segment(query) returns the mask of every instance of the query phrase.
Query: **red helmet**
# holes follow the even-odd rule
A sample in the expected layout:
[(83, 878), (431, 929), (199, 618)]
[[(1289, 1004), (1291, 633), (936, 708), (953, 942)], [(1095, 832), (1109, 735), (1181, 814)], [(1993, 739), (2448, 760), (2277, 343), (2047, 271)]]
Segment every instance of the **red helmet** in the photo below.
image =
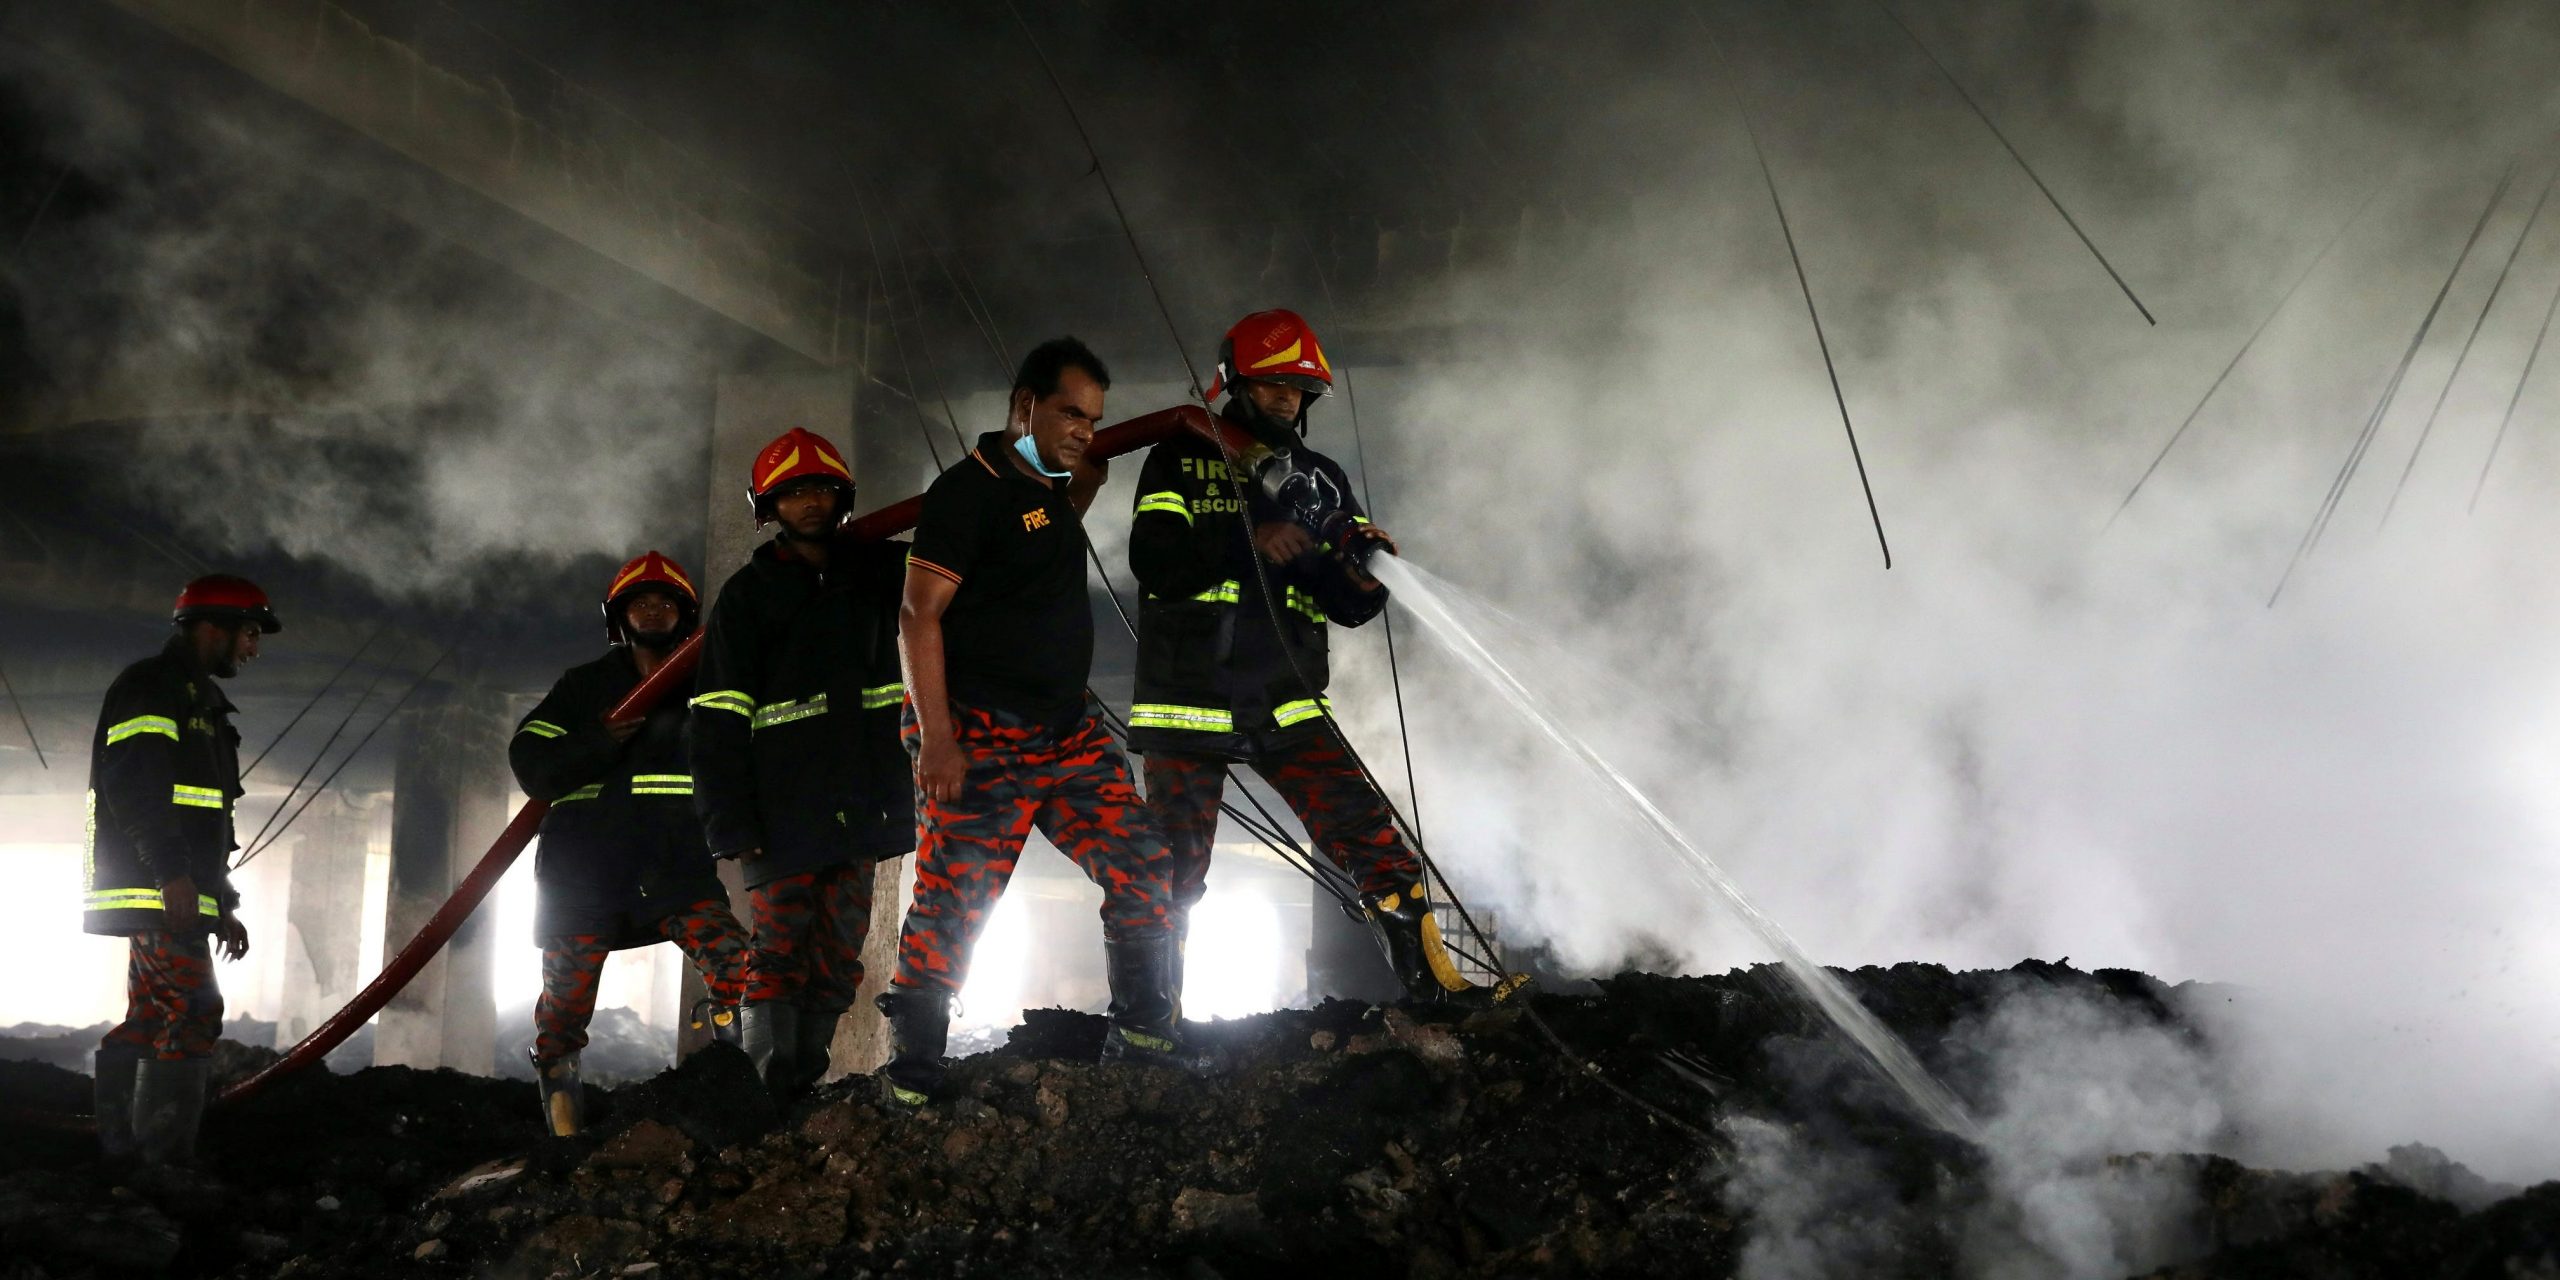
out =
[(622, 607), (628, 597), (641, 591), (655, 589), (677, 597), (682, 615), (677, 634), (679, 640), (691, 631), (698, 617), (698, 593), (681, 566), (661, 552), (650, 550), (626, 563), (614, 576), (605, 595), (602, 608), (610, 642), (619, 644), (625, 641)]
[(850, 514), (856, 485), (840, 451), (823, 437), (804, 429), (794, 428), (767, 444), (757, 455), (750, 476), (748, 489), (759, 529), (772, 519), (770, 498), (777, 490), (795, 480), (814, 476), (840, 484), (843, 492), (840, 514)]
[(263, 634), (274, 634), (282, 630), (282, 625), (263, 590), (245, 578), (224, 574), (213, 574), (200, 577), (186, 584), (177, 597), (172, 616), (173, 623), (181, 625), (200, 619), (234, 626), (254, 622)]
[(1328, 394), (1334, 378), (1315, 332), (1302, 317), (1286, 309), (1273, 309), (1250, 314), (1231, 327), (1222, 341), (1215, 373), (1207, 394), (1212, 402), (1234, 383), (1247, 380), (1271, 380), (1294, 386), (1311, 398)]

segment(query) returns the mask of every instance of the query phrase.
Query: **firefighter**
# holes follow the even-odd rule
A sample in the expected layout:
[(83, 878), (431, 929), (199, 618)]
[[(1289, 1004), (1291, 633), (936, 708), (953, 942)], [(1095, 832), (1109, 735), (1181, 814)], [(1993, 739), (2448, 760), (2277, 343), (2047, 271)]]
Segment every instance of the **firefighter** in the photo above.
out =
[(1293, 311), (1271, 310), (1248, 315), (1226, 333), (1209, 395), (1228, 394), (1220, 415), (1256, 442), (1233, 465), (1218, 445), (1186, 434), (1149, 451), (1137, 488), (1129, 557), (1142, 594), (1130, 747), (1144, 755), (1149, 803), (1173, 850), (1172, 885), (1178, 937), (1186, 937), (1189, 912), (1203, 895), (1228, 764), (1244, 763), (1261, 776), (1300, 818), (1317, 850), (1357, 879), (1360, 905), (1398, 982), (1415, 1003), (1484, 1002), (1482, 991), (1460, 977), (1441, 946), (1419, 861), (1397, 831), (1386, 803), (1354, 763), (1329, 716), (1327, 627), (1362, 625), (1383, 611), (1388, 592), (1362, 568), (1367, 556), (1393, 544), (1362, 512), (1339, 465), (1305, 443), (1310, 406), (1332, 388), (1333, 374), (1314, 331)]
[(547, 1130), (561, 1138), (579, 1133), (583, 1119), (579, 1064), (604, 962), (612, 950), (673, 941), (700, 970), (710, 995), (693, 1017), (735, 1043), (735, 1010), (746, 981), (746, 943), (692, 813), (693, 781), (685, 755), (683, 684), (642, 719), (615, 724), (605, 717), (696, 629), (697, 593), (684, 569), (654, 549), (626, 563), (609, 582), (602, 608), (609, 649), (602, 657), (567, 670), (517, 728), (508, 759), (523, 792), (552, 806), (543, 819), (535, 874), (539, 893), (534, 934), (543, 951), (543, 987), (535, 1008), (536, 1041), (531, 1053)]
[(94, 1111), (102, 1148), (111, 1159), (184, 1165), (193, 1158), (225, 1005), (211, 965), (215, 950), (231, 961), (245, 957), (250, 942), (228, 874), (228, 856), (236, 847), (232, 810), (241, 793), (234, 708), (215, 681), (234, 678), (282, 626), (263, 591), (239, 576), (207, 575), (186, 584), (174, 604), (174, 633), (158, 654), (128, 666), (107, 690), (92, 745), (83, 929), (129, 939), (128, 1012), (101, 1042), (96, 1055)]
[(883, 1073), (891, 1100), (922, 1106), (941, 1084), (950, 1003), (965, 981), (971, 948), (1034, 826), (1104, 890), (1102, 914), (1111, 1003), (1103, 1057), (1185, 1066), (1174, 1019), (1166, 849), (1087, 687), (1094, 643), (1082, 518), (1107, 471), (1085, 453), (1103, 412), (1109, 372), (1083, 343), (1060, 337), (1026, 355), (1010, 393), (1007, 430), (985, 434), (927, 490), (905, 581), (901, 634), (909, 701), (903, 729), (913, 752), (920, 827), (913, 895), (901, 931), (896, 972), (877, 1004), (890, 1021), (893, 1056)]
[(751, 901), (753, 935), (743, 1007), (743, 1045), (777, 1098), (796, 1098), (825, 1075), (838, 1022), (855, 1000), (871, 916), (875, 864), (914, 848), (912, 793), (896, 721), (901, 697), (895, 634), (904, 543), (840, 541), (837, 529), (854, 504), (855, 482), (838, 449), (815, 433), (794, 428), (762, 448), (750, 469), (748, 492), (757, 525), (780, 527), (720, 589), (707, 624), (688, 728), (698, 817), (714, 854), (738, 861)]

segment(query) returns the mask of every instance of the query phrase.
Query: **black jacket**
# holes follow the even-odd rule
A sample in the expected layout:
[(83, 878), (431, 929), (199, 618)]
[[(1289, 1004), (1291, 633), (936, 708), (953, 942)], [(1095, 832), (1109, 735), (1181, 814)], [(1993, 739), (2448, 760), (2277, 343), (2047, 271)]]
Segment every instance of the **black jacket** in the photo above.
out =
[(128, 666), (108, 688), (92, 741), (83, 928), (90, 933), (118, 935), (165, 927), (160, 887), (167, 879), (188, 875), (196, 885), (203, 928), (239, 902), (228, 877), (228, 855), (236, 846), (231, 813), (239, 795), (238, 733), (229, 720), (234, 708), (209, 674), (198, 666), (184, 636), (173, 636), (161, 653)]
[[(1155, 447), (1146, 457), (1137, 490), (1129, 559), (1143, 594), (1129, 748), (1244, 759), (1321, 733), (1329, 675), (1327, 622), (1356, 627), (1376, 616), (1386, 604), (1386, 590), (1363, 591), (1330, 547), (1258, 573), (1240, 509), (1256, 523), (1288, 518), (1252, 484), (1233, 481), (1216, 444), (1186, 435)], [(1345, 511), (1360, 515), (1344, 473), (1332, 460), (1301, 445), (1291, 452), (1297, 466), (1329, 478)], [(1281, 596), (1277, 629), (1262, 596), (1264, 579)]]
[(604, 728), (603, 717), (641, 681), (629, 649), (617, 647), (602, 657), (568, 670), (520, 724), (509, 745), (509, 763), (523, 792), (552, 806), (543, 819), (535, 873), (539, 892), (534, 936), (601, 935), (614, 947), (647, 945), (660, 940), (648, 925), (704, 900), (726, 898), (693, 812), (693, 783), (684, 745), (686, 683), (682, 682), (649, 713), (628, 743), (617, 743)]
[(723, 858), (760, 847), (764, 856), (741, 867), (750, 886), (850, 861), (868, 862), (908, 853), (915, 845), (912, 770), (897, 731), (904, 691), (896, 639), (906, 543), (838, 543), (826, 574), (787, 552), (779, 540), (765, 544), (721, 587), (707, 622), (688, 728), (697, 812), (710, 847)]

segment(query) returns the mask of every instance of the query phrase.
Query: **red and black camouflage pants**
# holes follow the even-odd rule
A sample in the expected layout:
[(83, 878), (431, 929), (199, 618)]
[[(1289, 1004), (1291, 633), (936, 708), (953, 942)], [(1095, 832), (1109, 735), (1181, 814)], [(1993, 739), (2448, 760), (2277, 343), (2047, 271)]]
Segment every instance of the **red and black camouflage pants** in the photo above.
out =
[[(587, 1029), (594, 1013), (599, 976), (615, 940), (595, 933), (545, 938), (542, 959), (542, 990), (535, 1007), (535, 1060), (547, 1064), (579, 1053), (588, 1043)], [(660, 938), (675, 943), (702, 975), (712, 998), (724, 1004), (736, 1004), (745, 985), (747, 952), (745, 935), (725, 900), (707, 899), (679, 912), (661, 918), (651, 926)]]
[(861, 957), (871, 920), (876, 867), (866, 861), (839, 865), (776, 880), (750, 890), (755, 939), (748, 963), (744, 1004), (789, 1003), (824, 1015), (851, 1008), (864, 973)]
[(166, 1061), (209, 1057), (220, 1034), (225, 1005), (214, 975), (210, 938), (200, 932), (183, 937), (161, 928), (131, 934), (129, 944), (127, 1017), (102, 1038), (99, 1052), (106, 1056), (153, 1057)]
[[(1362, 893), (1385, 893), (1414, 884), (1421, 878), (1421, 866), (1394, 826), (1388, 807), (1329, 733), (1244, 761), (1275, 790), (1306, 827), (1312, 846), (1336, 866), (1353, 875)], [(1227, 772), (1225, 760), (1158, 751), (1145, 757), (1148, 803), (1172, 847), (1172, 900), (1185, 917), (1203, 895)]]
[[(901, 931), (895, 986), (957, 992), (965, 982), (970, 949), (1009, 880), (1029, 833), (1035, 827), (1104, 891), (1101, 913), (1106, 940), (1133, 937), (1170, 928), (1167, 848), (1096, 705), (1089, 700), (1079, 722), (1063, 732), (1006, 713), (953, 706), (955, 735), (968, 764), (960, 798), (947, 805), (918, 798), (919, 836), (913, 895)], [(918, 732), (910, 706), (904, 730), (911, 753), (917, 748)]]

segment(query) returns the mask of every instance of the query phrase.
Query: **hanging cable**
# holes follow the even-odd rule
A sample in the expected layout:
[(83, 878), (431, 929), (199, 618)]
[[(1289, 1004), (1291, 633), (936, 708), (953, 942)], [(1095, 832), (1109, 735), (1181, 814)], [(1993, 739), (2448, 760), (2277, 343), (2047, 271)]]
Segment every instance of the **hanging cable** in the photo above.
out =
[(2560, 313), (2560, 285), (2556, 284), (2533, 346), (2523, 367), (2502, 418), (2466, 509), (2467, 514), (2474, 512), (2510, 424), (2552, 327), (2554, 315)]
[[(378, 670), (313, 756), (249, 841), (243, 842), (243, 850), (254, 850), (299, 793), (303, 785), (326, 757), (361, 709), (388, 675), (387, 670)], [(247, 861), (245, 852), (241, 862)]]
[(305, 703), (276, 735), (238, 775), (244, 779), (252, 775), (265, 758), (284, 740), (309, 712), (329, 694), (357, 661), (387, 629), (390, 621), (386, 618), (341, 664), (319, 690)]
[(1886, 0), (1871, 1), (1910, 39), (2036, 187), (2057, 214), (2147, 322), (2156, 327), (2157, 321), (2126, 281), (1986, 111), (1934, 51)]
[(2395, 484), (2376, 531), (2386, 526), (2476, 340), (2493, 310), (2520, 252), (2542, 213), (2555, 183), (2560, 183), (2560, 169), (2556, 169), (2541, 190), (2513, 244), (2465, 340)]
[(235, 871), (280, 841), (298, 819), (354, 760), (360, 756), (376, 735), (394, 719), (402, 708), (455, 651), (456, 645), (448, 645), (429, 666), (416, 677), (375, 724), (304, 799), (299, 807), (261, 843), (250, 849), (234, 866)]
[(2208, 403), (2289, 303), (2359, 220), (2383, 189), (2377, 185), (2347, 218), (2281, 296), (2214, 379), (2124, 496), (2102, 530), (2113, 526), (2196, 421)]
[(2399, 363), (2363, 425), (2355, 441), (2265, 604), (2270, 609), (2276, 604), (2300, 565), (2317, 545), (2388, 411), (2455, 280), (2513, 177), (2515, 164), (2508, 164), (2411, 339)]
[(22, 701), (6, 673), (4, 666), (0, 666), (0, 691), (5, 691), (28, 739), (38, 758), (41, 768), (48, 772), (50, 767)]
[(1735, 104), (1772, 206), (1813, 328), (1886, 568), (1892, 568), (1892, 555), (1836, 367), (1784, 205), (1750, 111), (1734, 77), (1734, 68), (1701, 8), (1694, 2), (1689, 10), (1724, 73), (1729, 95)]

